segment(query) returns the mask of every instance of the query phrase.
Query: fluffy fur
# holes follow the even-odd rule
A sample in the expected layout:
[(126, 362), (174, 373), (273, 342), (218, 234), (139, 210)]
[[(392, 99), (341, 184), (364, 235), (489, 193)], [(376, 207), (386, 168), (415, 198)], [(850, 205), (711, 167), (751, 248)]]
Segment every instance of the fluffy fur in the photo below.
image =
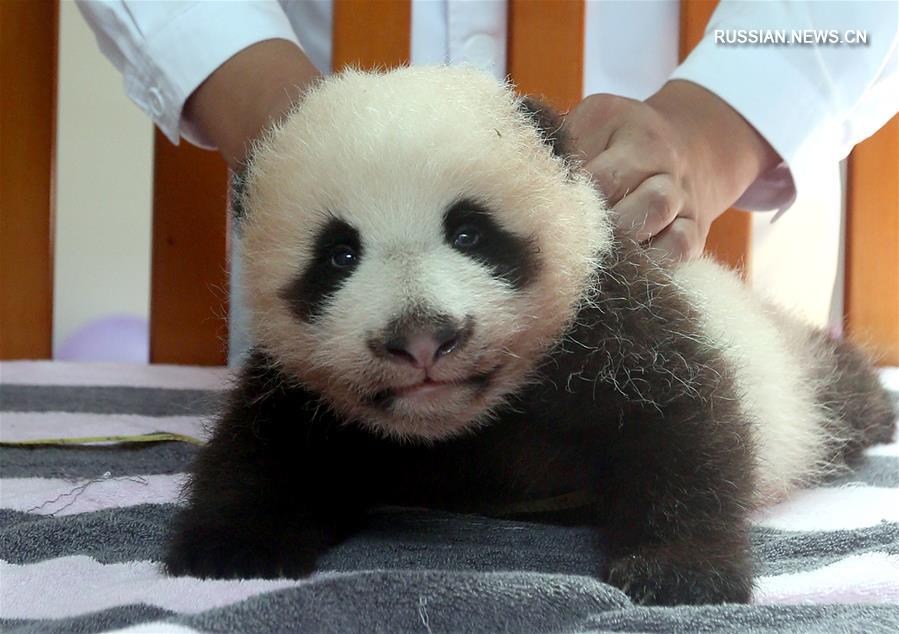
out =
[(557, 117), (480, 73), (469, 69), (416, 67), (381, 73), (348, 72), (321, 82), (257, 148), (240, 192), (248, 288), (256, 348), (195, 467), (188, 505), (176, 520), (165, 564), (171, 573), (219, 577), (301, 575), (313, 572), (318, 554), (358, 529), (368, 509), (380, 505), (419, 505), (490, 514), (576, 491), (590, 500), (565, 519), (603, 527), (611, 543), (610, 566), (600, 574), (642, 603), (747, 602), (752, 588), (746, 513), (826, 473), (891, 432), (894, 414), (867, 361), (857, 350), (797, 323), (749, 294), (735, 275), (706, 259), (669, 269), (612, 229), (609, 212), (587, 178), (567, 156)]
[[(328, 404), (346, 417), (357, 418), (390, 435), (439, 438), (462, 430), (504, 401), (522, 382), (539, 353), (564, 327), (600, 252), (608, 248), (612, 238), (596, 194), (585, 176), (569, 173), (562, 161), (546, 149), (534, 124), (517, 109), (505, 87), (477, 72), (408, 69), (385, 76), (348, 72), (322, 83), (257, 151), (246, 184), (246, 278), (256, 341), (278, 364), (312, 390), (328, 395)], [(437, 375), (443, 381), (502, 365), (490, 388), (473, 401), (464, 392), (435, 408), (403, 408), (387, 413), (366, 408), (361, 401), (384, 386), (413, 383), (418, 374), (360, 352), (360, 339), (382, 330), (393, 316), (418, 311), (450, 312), (460, 320), (472, 314), (478, 323), (469, 346)], [(488, 275), (479, 263), (453, 253), (445, 244), (441, 215), (454, 203), (466, 199), (499, 211), (495, 219), (508, 231), (529, 241), (546, 268), (523, 293)], [(317, 233), (335, 216), (358, 230), (367, 246), (362, 266), (329, 301), (326, 313), (312, 323), (299, 321), (282, 296), (283, 287), (313, 256)]]

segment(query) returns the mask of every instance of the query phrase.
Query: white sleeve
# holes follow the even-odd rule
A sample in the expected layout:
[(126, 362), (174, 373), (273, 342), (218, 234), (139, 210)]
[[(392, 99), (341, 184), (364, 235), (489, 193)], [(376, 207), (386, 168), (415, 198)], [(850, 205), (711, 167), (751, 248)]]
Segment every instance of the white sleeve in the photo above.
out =
[[(781, 156), (785, 162), (760, 177), (735, 204), (740, 208), (757, 210), (786, 209), (805, 186), (804, 175), (816, 173), (816, 167), (840, 161), (858, 143), (882, 127), (899, 110), (899, 4), (891, 0), (883, 2), (753, 2), (722, 0), (711, 17), (705, 36), (684, 63), (673, 73), (672, 78), (692, 81), (715, 93), (740, 113)], [(797, 41), (826, 37), (824, 44), (801, 43)], [(736, 45), (726, 39), (761, 40)], [(867, 44), (854, 43), (858, 34), (867, 36)], [(771, 43), (770, 38), (785, 38), (785, 43)]]
[(138, 106), (150, 115), (163, 133), (176, 145), (181, 136), (198, 145), (211, 148), (211, 143), (181, 116), (184, 104), (193, 91), (216, 69), (231, 57), (248, 46), (268, 39), (285, 39), (298, 44), (295, 33), (277, 0), (246, 0), (226, 2), (193, 1), (77, 0), (79, 8), (96, 35), (100, 49), (123, 75), (126, 93)]

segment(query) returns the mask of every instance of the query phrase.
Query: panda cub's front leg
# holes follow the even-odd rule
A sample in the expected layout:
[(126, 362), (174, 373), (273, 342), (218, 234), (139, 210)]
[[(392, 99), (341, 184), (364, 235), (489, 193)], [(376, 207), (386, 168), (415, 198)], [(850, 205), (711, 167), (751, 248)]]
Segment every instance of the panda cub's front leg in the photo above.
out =
[(313, 573), (319, 555), (354, 531), (362, 515), (359, 488), (342, 469), (340, 459), (351, 460), (350, 456), (337, 457), (327, 449), (328, 421), (313, 430), (302, 420), (310, 411), (303, 392), (282, 387), (276, 379), (250, 364), (212, 436), (196, 460), (187, 490), (188, 506), (180, 510), (172, 525), (163, 563), (168, 574), (216, 578), (248, 578), (301, 577)]
[(168, 545), (164, 560), (165, 571), (176, 576), (186, 575), (204, 578), (296, 578), (306, 576), (314, 572), (318, 557), (338, 540), (346, 528), (333, 521), (327, 522), (299, 513), (292, 515), (281, 515), (272, 507), (264, 508), (258, 503), (248, 503), (241, 506), (232, 503), (216, 512), (208, 507), (201, 509), (194, 507), (181, 513), (173, 525), (174, 532)]
[(747, 515), (751, 496), (751, 465), (748, 445), (739, 430), (743, 426), (732, 404), (722, 402), (715, 418), (699, 403), (678, 405), (663, 416), (636, 416), (632, 426), (625, 425), (615, 445), (610, 477), (604, 484), (607, 516), (605, 524), (610, 540), (609, 582), (625, 591), (637, 603), (660, 605), (727, 603), (747, 603), (753, 588)]

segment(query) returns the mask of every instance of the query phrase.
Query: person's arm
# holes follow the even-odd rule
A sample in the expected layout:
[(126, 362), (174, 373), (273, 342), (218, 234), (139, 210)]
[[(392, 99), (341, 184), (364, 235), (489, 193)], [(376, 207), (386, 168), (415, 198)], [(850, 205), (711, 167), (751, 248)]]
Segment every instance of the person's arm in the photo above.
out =
[(234, 168), (243, 159), (248, 143), (271, 119), (276, 118), (318, 73), (303, 53), (288, 19), (277, 0), (222, 2), (171, 1), (165, 2), (78, 0), (79, 8), (96, 35), (101, 50), (123, 74), (126, 93), (142, 109), (149, 114), (162, 132), (175, 144), (183, 137), (202, 147), (217, 147)]
[(320, 74), (297, 45), (285, 40), (268, 40), (248, 47), (232, 57), (210, 75), (189, 98), (185, 106), (183, 116), (215, 146), (233, 169), (239, 168), (246, 156), (252, 142), (271, 122), (276, 121), (288, 111), (305, 89)]
[[(746, 209), (786, 209), (804, 187), (802, 179), (817, 165), (837, 163), (859, 142), (881, 127), (899, 108), (897, 11), (894, 3), (731, 2), (723, 0), (711, 18), (705, 38), (660, 91), (643, 103), (607, 95), (592, 96), (580, 104), (568, 117), (569, 126), (580, 141), (583, 159), (616, 210), (618, 222), (679, 260), (700, 254), (711, 222), (732, 204)], [(726, 46), (714, 40), (716, 29), (746, 29), (820, 32), (835, 29), (842, 37), (849, 28), (867, 33), (868, 45), (788, 45)]]
[[(899, 9), (894, 1), (818, 2), (745, 2), (722, 0), (710, 20), (704, 37), (684, 63), (673, 73), (672, 78), (689, 81), (706, 88), (736, 109), (770, 143), (784, 163), (760, 177), (735, 205), (748, 210), (787, 209), (804, 186), (803, 177), (822, 165), (832, 165), (846, 157), (855, 145), (879, 130), (899, 109)], [(789, 44), (727, 45), (721, 41), (726, 31), (753, 30), (766, 33), (838, 40), (815, 45), (796, 43)], [(849, 39), (861, 34), (867, 37), (867, 43), (852, 43)]]

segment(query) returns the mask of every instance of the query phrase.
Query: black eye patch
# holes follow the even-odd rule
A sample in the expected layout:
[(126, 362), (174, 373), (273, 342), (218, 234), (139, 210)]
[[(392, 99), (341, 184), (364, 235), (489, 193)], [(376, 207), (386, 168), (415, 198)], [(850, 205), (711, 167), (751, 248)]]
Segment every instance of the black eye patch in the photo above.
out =
[(314, 256), (304, 271), (282, 289), (280, 295), (289, 305), (293, 313), (301, 320), (311, 321), (320, 316), (328, 298), (332, 296), (353, 273), (361, 260), (363, 249), (358, 231), (346, 222), (333, 218), (321, 229), (315, 239)]
[(515, 235), (499, 226), (495, 221), (486, 206), (474, 200), (464, 199), (453, 204), (444, 214), (444, 234), (447, 244), (456, 250), (491, 269), (494, 276), (505, 281), (517, 290), (524, 288), (531, 282), (539, 269), (539, 262), (536, 256), (536, 248), (530, 240)]

